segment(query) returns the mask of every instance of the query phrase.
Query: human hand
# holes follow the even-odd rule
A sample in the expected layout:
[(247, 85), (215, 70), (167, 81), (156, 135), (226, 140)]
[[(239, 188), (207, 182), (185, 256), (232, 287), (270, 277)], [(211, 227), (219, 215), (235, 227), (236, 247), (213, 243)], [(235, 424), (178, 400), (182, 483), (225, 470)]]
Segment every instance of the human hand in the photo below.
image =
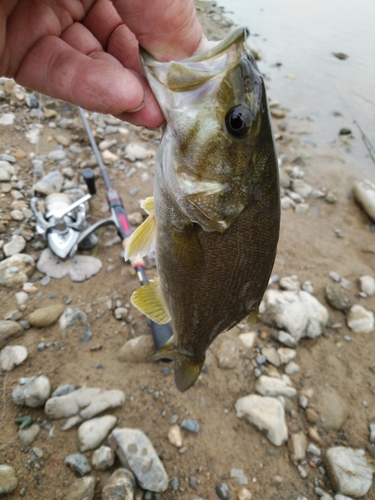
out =
[(87, 110), (113, 114), (131, 123), (153, 128), (164, 123), (164, 118), (143, 73), (138, 52), (138, 43), (158, 60), (178, 60), (191, 55), (197, 50), (202, 40), (202, 31), (197, 18), (193, 0), (10, 0), (0, 3), (0, 75), (12, 78), (21, 85), (43, 93), (78, 105)]

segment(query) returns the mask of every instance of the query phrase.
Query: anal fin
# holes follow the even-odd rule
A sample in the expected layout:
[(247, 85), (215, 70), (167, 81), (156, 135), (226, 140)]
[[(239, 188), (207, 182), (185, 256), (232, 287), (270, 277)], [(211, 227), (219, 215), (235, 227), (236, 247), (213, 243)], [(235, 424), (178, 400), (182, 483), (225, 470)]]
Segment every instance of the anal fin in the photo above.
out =
[(159, 285), (159, 278), (155, 278), (147, 284), (136, 290), (131, 297), (131, 302), (136, 308), (150, 319), (160, 324), (164, 324), (169, 322), (171, 318), (164, 300), (163, 299)]
[(259, 311), (259, 306), (258, 306), (248, 314), (244, 321), (249, 324), (252, 324), (257, 323)]

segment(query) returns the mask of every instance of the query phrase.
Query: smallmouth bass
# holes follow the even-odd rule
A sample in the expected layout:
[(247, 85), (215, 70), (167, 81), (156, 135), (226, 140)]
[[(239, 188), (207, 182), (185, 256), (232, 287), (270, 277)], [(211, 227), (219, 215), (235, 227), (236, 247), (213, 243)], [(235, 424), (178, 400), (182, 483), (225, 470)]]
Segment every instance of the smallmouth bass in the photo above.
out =
[(141, 56), (146, 75), (166, 119), (161, 142), (157, 153), (155, 170), (154, 197), (146, 199), (142, 206), (149, 216), (133, 234), (126, 249), (126, 258), (133, 258), (139, 253), (145, 255), (155, 248), (159, 276), (133, 293), (131, 300), (134, 306), (151, 319), (159, 323), (166, 323), (172, 318), (174, 335), (155, 355), (154, 359), (171, 358), (174, 362), (175, 383), (180, 391), (185, 391), (194, 384), (202, 369), (207, 348), (220, 333), (231, 328), (245, 318), (255, 319), (273, 267), (279, 233), (280, 211), (278, 167), (264, 83), (251, 53), (243, 47), (249, 32), (243, 28), (238, 28), (226, 38), (206, 51), (181, 61), (157, 62), (141, 48)]

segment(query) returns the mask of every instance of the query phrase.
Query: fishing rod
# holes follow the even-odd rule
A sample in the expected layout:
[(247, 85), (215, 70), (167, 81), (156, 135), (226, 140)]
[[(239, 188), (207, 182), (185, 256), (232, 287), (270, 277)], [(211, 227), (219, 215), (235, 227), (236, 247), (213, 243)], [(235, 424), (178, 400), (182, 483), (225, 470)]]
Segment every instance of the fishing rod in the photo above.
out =
[[(122, 241), (122, 245), (125, 251), (126, 246), (133, 231), (128, 216), (118, 192), (112, 187), (107, 170), (105, 166), (90, 127), (88, 121), (82, 108), (78, 107), (86, 131), (103, 179), (107, 189), (107, 199), (111, 213), (111, 219), (115, 225)], [(151, 330), (156, 350), (160, 349), (173, 334), (172, 330), (169, 324), (159, 324), (151, 320), (148, 320)], [(139, 255), (129, 261), (135, 270), (141, 286), (148, 284), (148, 279), (145, 272), (143, 258)], [(90, 193), (90, 182), (85, 178)], [(85, 238), (80, 238), (81, 241)]]
[(338, 95), (342, 101), (347, 110), (351, 116), (354, 124), (357, 126), (361, 134), (361, 137), (370, 156), (374, 164), (375, 164), (375, 149), (371, 142), (358, 122), (354, 116), (349, 106), (342, 95), (339, 91), (334, 82), (333, 85)]

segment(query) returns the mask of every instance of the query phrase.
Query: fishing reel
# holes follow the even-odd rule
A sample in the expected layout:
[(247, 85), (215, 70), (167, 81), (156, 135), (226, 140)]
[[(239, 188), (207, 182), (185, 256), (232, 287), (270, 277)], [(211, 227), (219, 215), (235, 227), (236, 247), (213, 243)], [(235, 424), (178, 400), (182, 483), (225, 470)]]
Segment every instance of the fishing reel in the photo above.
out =
[(95, 244), (96, 239), (94, 232), (101, 226), (114, 223), (112, 217), (101, 220), (89, 226), (87, 222), (87, 217), (86, 202), (96, 194), (95, 175), (92, 169), (86, 167), (82, 174), (85, 182), (88, 188), (88, 193), (75, 201), (67, 193), (54, 193), (46, 197), (45, 202), (45, 208), (44, 212), (37, 208), (38, 204), (42, 199), (33, 196), (30, 201), (31, 208), (36, 218), (36, 229), (37, 233), (47, 240), (48, 246), (55, 255), (64, 260), (73, 256), (77, 252), (78, 248), (84, 246), (89, 239)]

